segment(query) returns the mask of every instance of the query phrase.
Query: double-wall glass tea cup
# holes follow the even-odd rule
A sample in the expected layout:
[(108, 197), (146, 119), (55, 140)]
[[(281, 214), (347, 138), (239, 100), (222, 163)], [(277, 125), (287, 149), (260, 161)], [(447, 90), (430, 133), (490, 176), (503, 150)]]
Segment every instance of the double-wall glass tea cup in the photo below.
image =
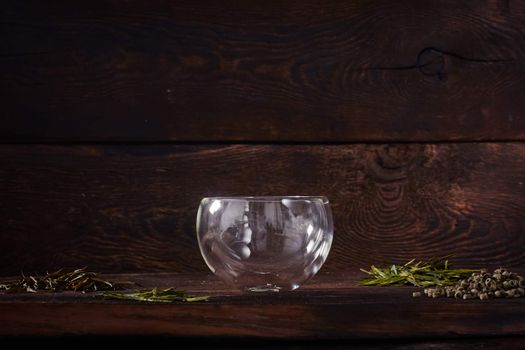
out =
[(333, 237), (333, 219), (328, 199), (324, 197), (290, 196), (280, 197), (211, 197), (202, 199), (197, 216), (197, 235), (201, 253), (208, 267), (220, 278), (229, 285), (244, 291), (258, 292), (288, 290), (296, 289), (319, 271), (329, 253)]

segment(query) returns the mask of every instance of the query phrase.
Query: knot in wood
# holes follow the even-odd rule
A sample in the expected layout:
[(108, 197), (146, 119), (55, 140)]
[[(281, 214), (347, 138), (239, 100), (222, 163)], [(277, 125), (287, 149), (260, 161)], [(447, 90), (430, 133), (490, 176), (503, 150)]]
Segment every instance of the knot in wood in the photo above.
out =
[(425, 48), (418, 54), (416, 66), (421, 73), (427, 76), (436, 76), (442, 81), (444, 77), (445, 63), (444, 55), (443, 51), (433, 48)]

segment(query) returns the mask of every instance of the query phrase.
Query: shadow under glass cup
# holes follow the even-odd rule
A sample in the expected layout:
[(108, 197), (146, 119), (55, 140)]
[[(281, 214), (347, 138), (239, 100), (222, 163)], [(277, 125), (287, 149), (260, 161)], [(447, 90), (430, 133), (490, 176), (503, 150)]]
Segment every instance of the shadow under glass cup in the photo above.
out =
[(247, 292), (277, 292), (281, 290), (294, 290), (318, 272), (329, 254), (333, 237), (333, 219), (328, 199), (324, 197), (290, 196), (274, 197), (214, 197), (202, 198), (197, 215), (197, 237), (201, 253), (210, 270), (229, 285)]

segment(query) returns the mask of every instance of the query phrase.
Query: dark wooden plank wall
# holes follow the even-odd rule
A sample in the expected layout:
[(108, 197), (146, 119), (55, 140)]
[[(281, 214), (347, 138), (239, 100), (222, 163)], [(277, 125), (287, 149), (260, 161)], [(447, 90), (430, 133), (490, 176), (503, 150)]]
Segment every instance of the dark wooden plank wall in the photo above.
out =
[(324, 268), (342, 272), (380, 262), (402, 261), (408, 258), (453, 254), (458, 263), (491, 266), (525, 266), (525, 215), (525, 143), (465, 143), (460, 144), (341, 145), (323, 146), (244, 145), (196, 146), (169, 145), (53, 146), (17, 145), (0, 147), (0, 162), (4, 165), (0, 171), (2, 199), (6, 204), (0, 213), (2, 239), (0, 273), (6, 274), (62, 266), (88, 266), (101, 271), (201, 271), (206, 269), (198, 249), (195, 234), (195, 215), (201, 197), (217, 195), (278, 195), (282, 194), (327, 195), (333, 203), (336, 233), (333, 249)]
[(370, 264), (452, 253), (459, 264), (523, 266), (525, 261), (525, 143), (525, 1), (286, 1), (103, 1), (20, 1), (3, 4), (0, 14), (0, 105), (2, 109), (0, 135), (0, 275), (70, 266), (86, 265), (105, 272), (161, 271), (205, 271), (194, 237), (195, 212), (200, 198), (209, 195), (264, 195), (297, 194), (327, 195), (333, 202), (336, 224), (336, 239), (325, 269), (335, 271), (351, 270)]
[(362, 141), (523, 140), (525, 132), (525, 1), (443, 1), (335, 1), (313, 0), (272, 1), (260, 0), (236, 1), (223, 0), (83, 1), (14, 1), (3, 4), (0, 14), (0, 72), (3, 118), (0, 138), (6, 142), (63, 141), (276, 141), (333, 142)]

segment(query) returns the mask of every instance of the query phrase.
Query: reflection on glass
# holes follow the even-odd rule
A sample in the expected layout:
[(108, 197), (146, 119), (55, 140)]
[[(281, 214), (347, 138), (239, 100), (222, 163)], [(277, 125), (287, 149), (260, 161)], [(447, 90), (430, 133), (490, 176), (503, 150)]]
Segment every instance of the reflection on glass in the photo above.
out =
[(324, 197), (286, 196), (288, 197), (229, 197), (204, 198), (201, 202), (197, 216), (197, 235), (202, 256), (211, 270), (224, 281), (230, 285), (245, 291), (274, 291), (295, 289), (318, 272), (328, 256), (333, 236), (333, 225), (331, 212), (328, 200)]

